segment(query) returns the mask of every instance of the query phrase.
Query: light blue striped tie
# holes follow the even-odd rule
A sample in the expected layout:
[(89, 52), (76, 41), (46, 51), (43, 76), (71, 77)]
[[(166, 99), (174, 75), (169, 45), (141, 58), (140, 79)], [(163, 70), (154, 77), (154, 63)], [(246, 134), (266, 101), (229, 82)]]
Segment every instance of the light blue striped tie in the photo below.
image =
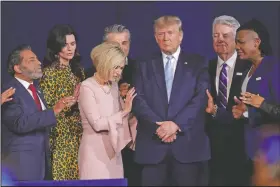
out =
[(172, 60), (173, 56), (169, 56), (165, 57), (167, 58), (167, 63), (166, 63), (164, 68), (165, 76), (166, 87), (167, 91), (168, 101), (169, 102), (171, 92), (172, 88), (173, 78), (173, 73)]

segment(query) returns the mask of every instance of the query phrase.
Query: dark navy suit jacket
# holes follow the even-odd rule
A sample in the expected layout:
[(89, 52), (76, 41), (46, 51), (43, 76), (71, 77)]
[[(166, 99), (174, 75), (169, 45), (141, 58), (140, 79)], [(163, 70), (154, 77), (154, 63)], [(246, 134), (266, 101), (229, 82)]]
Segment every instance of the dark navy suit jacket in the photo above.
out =
[[(206, 90), (209, 86), (208, 62), (202, 56), (191, 54), (187, 54), (181, 51), (177, 64), (169, 104), (168, 101), (165, 80), (162, 54), (160, 53), (153, 56), (149, 60), (137, 62), (133, 80), (133, 84), (136, 89), (137, 95), (134, 100), (133, 105), (133, 111), (138, 120), (135, 156), (135, 161), (141, 164), (156, 164), (163, 160), (167, 152), (170, 147), (175, 158), (182, 163), (186, 163), (209, 160), (210, 156), (209, 141), (204, 131), (205, 121), (205, 109), (207, 102)], [(155, 123), (160, 121), (173, 121), (179, 126), (182, 131), (173, 144), (168, 144), (162, 143), (160, 139), (155, 135), (156, 130), (159, 126)]]
[[(16, 180), (43, 180), (46, 174), (45, 171), (46, 163), (48, 163), (49, 147), (48, 127), (50, 127), (56, 124), (56, 118), (53, 110), (47, 109), (43, 111), (39, 111), (33, 98), (23, 85), (16, 79), (12, 77), (12, 80), (4, 85), (2, 90), (4, 90), (10, 87), (16, 88), (16, 91), (13, 97), (13, 100), (2, 105), (2, 123), (1, 127), (2, 133), (2, 162), (15, 176)], [(47, 107), (43, 94), (37, 87), (37, 93), (44, 104)]]

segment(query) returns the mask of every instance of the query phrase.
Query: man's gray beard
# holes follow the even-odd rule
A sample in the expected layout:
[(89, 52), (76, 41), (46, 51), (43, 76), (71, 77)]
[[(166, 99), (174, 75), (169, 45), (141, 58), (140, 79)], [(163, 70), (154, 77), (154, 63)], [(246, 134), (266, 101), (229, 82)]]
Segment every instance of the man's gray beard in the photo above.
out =
[(32, 75), (34, 80), (39, 79), (43, 76), (43, 73), (35, 73)]
[(26, 71), (24, 70), (22, 70), (22, 74), (29, 78), (33, 80), (40, 79), (42, 77), (43, 73), (41, 71), (40, 73), (38, 72), (35, 73)]

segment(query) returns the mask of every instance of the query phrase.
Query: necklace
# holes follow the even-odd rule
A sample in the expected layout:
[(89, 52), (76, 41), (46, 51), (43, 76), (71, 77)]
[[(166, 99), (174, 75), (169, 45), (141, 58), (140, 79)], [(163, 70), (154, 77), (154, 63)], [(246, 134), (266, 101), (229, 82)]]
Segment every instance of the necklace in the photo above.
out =
[(110, 90), (106, 91), (103, 86), (103, 83), (102, 85), (96, 76), (95, 72), (94, 75), (95, 76), (93, 76), (96, 81), (101, 89), (102, 89), (104, 93), (108, 95), (111, 91), (111, 84), (107, 82), (104, 84), (105, 85), (106, 85), (110, 88), (108, 89)]

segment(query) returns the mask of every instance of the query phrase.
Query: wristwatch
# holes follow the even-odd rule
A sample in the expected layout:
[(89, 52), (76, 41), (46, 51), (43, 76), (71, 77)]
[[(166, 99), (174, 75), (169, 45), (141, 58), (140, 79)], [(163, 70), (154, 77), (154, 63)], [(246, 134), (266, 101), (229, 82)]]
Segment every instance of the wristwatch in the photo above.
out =
[(216, 117), (217, 111), (218, 108), (216, 104), (214, 106), (214, 114), (213, 112), (212, 117)]

